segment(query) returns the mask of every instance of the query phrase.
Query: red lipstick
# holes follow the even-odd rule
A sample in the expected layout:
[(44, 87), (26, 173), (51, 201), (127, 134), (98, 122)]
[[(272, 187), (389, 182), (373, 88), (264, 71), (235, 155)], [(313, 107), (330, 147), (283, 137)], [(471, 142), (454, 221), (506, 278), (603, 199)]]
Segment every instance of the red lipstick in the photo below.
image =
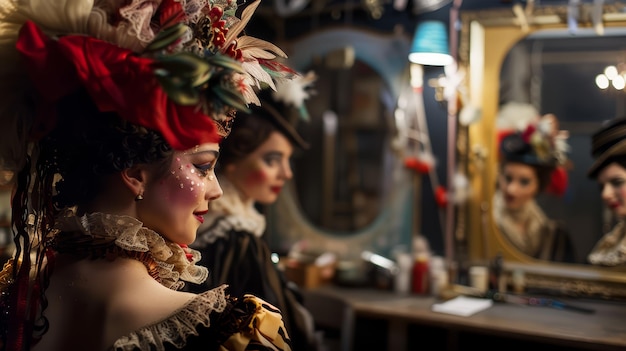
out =
[(200, 223), (204, 223), (204, 220), (203, 215), (207, 214), (208, 212), (208, 210), (203, 211), (194, 213), (194, 215)]

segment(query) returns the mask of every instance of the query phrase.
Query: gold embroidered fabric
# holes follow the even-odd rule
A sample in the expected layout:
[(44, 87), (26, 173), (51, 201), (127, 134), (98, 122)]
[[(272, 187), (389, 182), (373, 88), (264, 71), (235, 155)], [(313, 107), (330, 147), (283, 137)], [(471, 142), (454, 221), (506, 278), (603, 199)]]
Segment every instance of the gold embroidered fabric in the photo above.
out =
[(247, 294), (244, 297), (244, 301), (254, 303), (255, 309), (252, 317), (240, 333), (233, 334), (225, 343), (220, 346), (221, 351), (233, 350), (242, 351), (253, 341), (254, 341), (272, 350), (279, 351), (291, 349), (286, 341), (289, 337), (287, 335), (280, 312), (277, 308), (263, 300), (253, 295)]
[(114, 240), (116, 246), (128, 251), (143, 252), (149, 252), (158, 265), (158, 272), (161, 284), (171, 289), (176, 290), (183, 289), (184, 282), (203, 283), (208, 276), (208, 268), (194, 265), (200, 260), (200, 253), (192, 249), (188, 249), (192, 256), (191, 262), (187, 257), (182, 247), (175, 243), (168, 242), (161, 236), (155, 232), (143, 226), (141, 222), (132, 217), (98, 213), (87, 214), (81, 217), (75, 216), (70, 212), (57, 219), (56, 229), (68, 232), (81, 232), (94, 238)]
[(588, 256), (588, 259), (590, 263), (598, 265), (613, 266), (621, 265), (626, 263), (626, 226), (624, 221), (620, 221), (611, 231), (603, 236), (596, 244)]

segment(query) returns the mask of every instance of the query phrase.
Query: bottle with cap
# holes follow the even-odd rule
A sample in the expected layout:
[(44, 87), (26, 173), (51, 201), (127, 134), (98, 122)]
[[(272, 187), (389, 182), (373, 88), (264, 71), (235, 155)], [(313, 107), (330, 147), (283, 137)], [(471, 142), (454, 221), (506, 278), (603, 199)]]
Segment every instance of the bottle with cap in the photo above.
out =
[(412, 291), (414, 294), (425, 295), (430, 293), (430, 282), (429, 265), (428, 258), (425, 254), (420, 254), (416, 256), (415, 262), (413, 266), (412, 273)]
[(429, 266), (430, 256), (430, 252), (427, 240), (424, 236), (419, 235), (415, 237), (413, 244), (414, 254), (414, 262), (412, 270), (412, 290), (413, 294), (426, 295), (430, 294), (430, 270)]
[(441, 256), (431, 256), (429, 264), (430, 272), (430, 289), (431, 295), (435, 296), (439, 296), (442, 291), (448, 286), (449, 282), (449, 277), (444, 258)]
[(411, 292), (412, 271), (413, 263), (412, 256), (408, 253), (404, 252), (396, 254), (396, 260), (398, 268), (394, 281), (394, 287), (396, 291), (400, 293), (407, 294)]

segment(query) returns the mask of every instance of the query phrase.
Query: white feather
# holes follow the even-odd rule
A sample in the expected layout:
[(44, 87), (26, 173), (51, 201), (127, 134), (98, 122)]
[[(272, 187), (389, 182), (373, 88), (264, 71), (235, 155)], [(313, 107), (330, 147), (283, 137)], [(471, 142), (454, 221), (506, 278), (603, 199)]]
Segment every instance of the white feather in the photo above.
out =
[(18, 9), (25, 15), (36, 23), (46, 31), (56, 34), (67, 34), (71, 33), (76, 34), (80, 33), (85, 34), (87, 30), (87, 22), (94, 3), (93, 0), (17, 0)]
[(535, 122), (538, 118), (538, 113), (536, 109), (533, 105), (526, 103), (510, 102), (503, 105), (499, 110), (496, 121), (496, 127), (501, 130), (515, 130), (520, 131), (526, 129), (528, 125)]
[(273, 94), (273, 98), (278, 101), (281, 101), (286, 104), (298, 108), (304, 104), (304, 100), (310, 98), (310, 93), (307, 89), (314, 83), (317, 77), (313, 71), (309, 71), (307, 74), (298, 76), (289, 80), (276, 81), (276, 90)]
[(251, 61), (243, 62), (242, 65), (243, 69), (253, 78), (255, 82), (254, 86), (261, 86), (260, 83), (264, 83), (268, 85), (273, 90), (277, 90), (271, 76), (263, 69), (256, 59), (255, 61)]

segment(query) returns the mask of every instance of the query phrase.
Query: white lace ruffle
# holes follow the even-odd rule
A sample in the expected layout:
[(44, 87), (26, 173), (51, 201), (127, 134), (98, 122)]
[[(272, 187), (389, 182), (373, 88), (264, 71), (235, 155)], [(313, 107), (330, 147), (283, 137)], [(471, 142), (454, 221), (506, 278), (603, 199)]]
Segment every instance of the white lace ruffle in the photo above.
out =
[(192, 249), (188, 249), (192, 256), (191, 262), (187, 259), (185, 251), (176, 243), (167, 242), (164, 238), (152, 230), (145, 228), (141, 222), (131, 216), (122, 216), (100, 213), (93, 213), (79, 217), (71, 214), (60, 217), (57, 221), (57, 229), (62, 231), (81, 232), (93, 237), (115, 240), (115, 244), (124, 250), (140, 252), (150, 252), (158, 267), (161, 284), (173, 290), (180, 290), (184, 285), (184, 281), (196, 283), (203, 283), (208, 276), (207, 268), (195, 265), (200, 259), (200, 253)]
[(162, 321), (145, 327), (131, 333), (117, 340), (114, 344), (112, 350), (124, 351), (141, 350), (154, 350), (161, 351), (165, 350), (165, 343), (170, 343), (180, 350), (186, 343), (187, 337), (191, 335), (197, 335), (196, 326), (201, 324), (206, 327), (210, 327), (210, 314), (213, 312), (223, 312), (227, 304), (227, 300), (225, 290), (227, 286), (224, 285), (200, 294), (173, 315)]
[(256, 210), (253, 201), (242, 202), (240, 193), (235, 186), (224, 177), (220, 178), (220, 185), (223, 190), (223, 196), (212, 202), (210, 211), (205, 217), (205, 221), (200, 227), (198, 231), (198, 237), (192, 246), (196, 248), (201, 248), (212, 243), (219, 238), (227, 236), (231, 230), (249, 232), (259, 237), (264, 233), (266, 226), (266, 218)]

